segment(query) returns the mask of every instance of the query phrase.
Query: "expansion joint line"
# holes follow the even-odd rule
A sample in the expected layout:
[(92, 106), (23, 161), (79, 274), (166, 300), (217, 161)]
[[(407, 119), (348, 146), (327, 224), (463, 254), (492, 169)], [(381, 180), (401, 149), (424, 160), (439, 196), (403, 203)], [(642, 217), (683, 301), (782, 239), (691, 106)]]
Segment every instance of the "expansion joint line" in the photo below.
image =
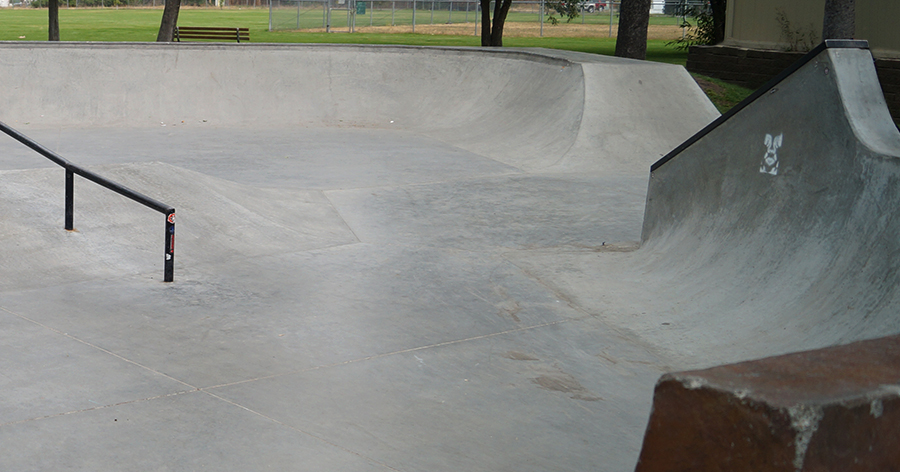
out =
[(521, 332), (574, 321), (578, 321), (578, 319), (564, 319), (523, 327), (461, 339), (404, 349), (328, 364), (250, 379), (243, 380), (230, 383), (200, 388), (200, 390), (208, 393), (209, 390), (221, 388), (269, 379), (341, 366), (408, 353), (436, 348), (504, 335), (517, 332)]
[(272, 417), (220, 396), (203, 389), (202, 392), (214, 398), (279, 425), (308, 436), (336, 448), (365, 460), (379, 465), (387, 469), (397, 472), (403, 472), (398, 469), (368, 456), (342, 446), (334, 442), (313, 433), (294, 426), (292, 426)]
[(28, 317), (10, 310), (6, 307), (0, 306), (0, 310), (8, 313), (16, 317), (82, 344), (109, 355), (140, 368), (151, 372), (188, 387), (189, 391), (196, 391), (200, 389), (183, 381), (122, 356), (111, 351), (79, 338), (39, 322)]

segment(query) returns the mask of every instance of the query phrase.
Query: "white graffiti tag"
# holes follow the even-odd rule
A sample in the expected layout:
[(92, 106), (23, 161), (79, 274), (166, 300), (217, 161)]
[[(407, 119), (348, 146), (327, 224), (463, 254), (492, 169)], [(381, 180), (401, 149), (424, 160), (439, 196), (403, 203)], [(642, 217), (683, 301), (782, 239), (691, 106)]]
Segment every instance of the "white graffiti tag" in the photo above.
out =
[(764, 142), (767, 147), (767, 150), (762, 161), (759, 172), (774, 175), (778, 175), (779, 162), (777, 154), (777, 150), (782, 146), (783, 140), (783, 133), (775, 137), (769, 134), (766, 134)]

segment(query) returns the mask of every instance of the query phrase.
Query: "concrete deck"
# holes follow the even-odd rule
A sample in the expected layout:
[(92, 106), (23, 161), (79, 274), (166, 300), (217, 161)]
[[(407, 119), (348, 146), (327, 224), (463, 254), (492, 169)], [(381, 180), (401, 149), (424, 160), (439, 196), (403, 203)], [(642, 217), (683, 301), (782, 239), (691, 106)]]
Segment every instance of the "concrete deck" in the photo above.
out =
[(0, 470), (172, 470), (633, 471), (650, 408), (654, 383), (660, 374), (861, 338), (872, 331), (835, 328), (837, 335), (805, 337), (802, 324), (787, 331), (750, 317), (722, 318), (715, 309), (734, 303), (745, 313), (774, 310), (770, 298), (755, 304), (755, 291), (734, 290), (733, 267), (709, 272), (709, 260), (666, 259), (665, 245), (639, 250), (650, 165), (719, 115), (681, 67), (557, 52), (338, 46), (65, 44), (0, 44), (0, 118), (67, 158), (177, 208), (176, 282), (161, 283), (163, 217), (81, 179), (76, 182), (75, 232), (63, 232), (62, 170), (10, 139), (0, 140), (0, 326), (0, 392)]

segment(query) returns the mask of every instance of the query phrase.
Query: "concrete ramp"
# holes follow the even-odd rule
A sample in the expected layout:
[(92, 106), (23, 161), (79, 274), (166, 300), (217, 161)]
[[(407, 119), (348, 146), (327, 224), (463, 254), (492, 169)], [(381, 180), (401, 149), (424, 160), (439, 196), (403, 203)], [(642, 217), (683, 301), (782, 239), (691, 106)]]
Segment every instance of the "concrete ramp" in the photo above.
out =
[(537, 275), (597, 316), (638, 336), (650, 344), (669, 351), (668, 358), (685, 367), (700, 367), (828, 346), (900, 332), (898, 279), (900, 222), (896, 214), (900, 173), (900, 136), (888, 113), (868, 50), (855, 43), (831, 43), (816, 50), (794, 68), (656, 163), (651, 173), (640, 249), (630, 253), (575, 254), (556, 250), (528, 258), (515, 255), (518, 264)]
[[(821, 45), (781, 79), (758, 91), (754, 100), (714, 124), (655, 165), (651, 174), (643, 233), (645, 251), (665, 255), (665, 269), (680, 271), (690, 284), (714, 286), (731, 294), (731, 307), (752, 306), (752, 310), (742, 314), (762, 326), (770, 323), (795, 337), (795, 342), (784, 341), (784, 348), (814, 347), (896, 332), (900, 327), (897, 317), (900, 256), (900, 223), (895, 208), (900, 204), (897, 183), (900, 178), (900, 136), (886, 108), (870, 54), (862, 41)], [(731, 323), (726, 316), (719, 323)]]
[(397, 128), (415, 131), (530, 172), (557, 166), (563, 171), (612, 170), (643, 174), (649, 165), (719, 115), (683, 67), (592, 55), (545, 50), (488, 50), (477, 48), (427, 48), (394, 46), (173, 44), (5, 44), (0, 59), (0, 78), (7, 92), (0, 95), (0, 109), (10, 125), (39, 128), (74, 127), (152, 127), (180, 125), (196, 127), (356, 127)]

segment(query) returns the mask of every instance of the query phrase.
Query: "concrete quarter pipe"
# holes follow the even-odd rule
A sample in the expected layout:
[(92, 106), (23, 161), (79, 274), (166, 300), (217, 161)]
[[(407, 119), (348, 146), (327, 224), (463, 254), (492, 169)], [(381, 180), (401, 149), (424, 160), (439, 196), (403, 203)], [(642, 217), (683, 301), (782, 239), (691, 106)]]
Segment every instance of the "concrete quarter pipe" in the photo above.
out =
[[(889, 116), (865, 41), (827, 41), (748, 99), (653, 165), (644, 224), (644, 250), (665, 252), (665, 257), (697, 266), (694, 270), (682, 268), (683, 276), (695, 285), (704, 283), (702, 272), (715, 273), (733, 306), (720, 306), (718, 335), (740, 356), (761, 356), (791, 349), (808, 351), (665, 376), (656, 385), (653, 409), (637, 471), (722, 470), (887, 470), (895, 467), (899, 458), (892, 445), (899, 437), (895, 419), (882, 414), (897, 408), (900, 371), (897, 335), (851, 344), (857, 339), (896, 333), (896, 237), (890, 203), (896, 198), (896, 166), (900, 151), (900, 134)], [(740, 305), (751, 305), (753, 312), (744, 312)], [(750, 328), (737, 333), (735, 324)]]
[[(0, 409), (0, 468), (12, 470), (629, 470), (635, 466), (655, 380), (663, 372), (850, 340), (892, 330), (890, 289), (877, 301), (868, 279), (892, 273), (884, 264), (854, 279), (864, 321), (839, 314), (836, 284), (821, 287), (827, 298), (797, 289), (840, 279), (802, 257), (836, 238), (795, 250), (785, 226), (759, 263), (746, 252), (761, 243), (736, 224), (749, 217), (720, 202), (716, 214), (691, 200), (701, 192), (759, 192), (739, 179), (717, 185), (716, 172), (687, 155), (710, 142), (717, 153), (746, 144), (757, 177), (781, 178), (783, 194), (798, 186), (789, 150), (801, 143), (796, 119), (743, 132), (742, 117), (756, 113), (829, 123), (823, 142), (853, 144), (869, 153), (898, 148), (886, 129), (873, 135), (867, 117), (839, 105), (853, 89), (875, 102), (872, 92), (847, 84), (848, 60), (866, 51), (828, 49), (816, 61), (828, 62), (828, 75), (798, 71), (774, 92), (731, 118), (679, 156), (654, 170), (647, 199), (647, 167), (718, 116), (683, 68), (558, 52), (339, 46), (3, 44), (0, 56), (1, 118), (67, 158), (178, 208), (180, 236), (175, 284), (158, 283), (157, 218), (78, 183), (74, 234), (61, 231), (61, 176), (15, 142), (0, 142), (0, 235), (6, 248), (0, 257), (3, 384), (9, 400)], [(813, 214), (824, 223), (835, 212), (823, 207)], [(777, 166), (766, 164), (770, 146), (778, 157)], [(874, 238), (852, 241), (859, 252)], [(635, 251), (644, 220), (644, 247)], [(678, 171), (694, 165), (707, 174)], [(806, 88), (816, 89), (814, 107)]]
[[(896, 244), (890, 208), (895, 197), (895, 167), (900, 156), (900, 136), (886, 108), (866, 42), (833, 42), (812, 51), (783, 78), (759, 90), (755, 99), (656, 163), (652, 169), (643, 232), (644, 246), (650, 251), (661, 250), (674, 259), (688, 260), (699, 267), (722, 268), (732, 273), (732, 294), (742, 294), (732, 302), (753, 305), (755, 313), (746, 313), (761, 330), (777, 327), (794, 340), (785, 339), (780, 350), (817, 347), (896, 332), (897, 276)], [(784, 335), (764, 336), (768, 343)]]

